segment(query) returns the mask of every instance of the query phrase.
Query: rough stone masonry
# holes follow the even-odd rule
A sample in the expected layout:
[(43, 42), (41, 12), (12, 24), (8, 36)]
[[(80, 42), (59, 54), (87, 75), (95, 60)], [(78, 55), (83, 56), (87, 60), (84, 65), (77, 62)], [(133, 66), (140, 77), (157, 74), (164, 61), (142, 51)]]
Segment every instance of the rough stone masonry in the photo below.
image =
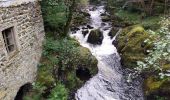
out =
[(35, 79), (36, 78), (37, 66), (41, 56), (42, 50), (42, 43), (44, 39), (44, 31), (43, 20), (42, 18), (40, 5), (38, 1), (36, 0), (0, 0), (0, 100), (13, 100), (15, 97), (21, 86), (22, 86), (28, 83), (32, 83)]

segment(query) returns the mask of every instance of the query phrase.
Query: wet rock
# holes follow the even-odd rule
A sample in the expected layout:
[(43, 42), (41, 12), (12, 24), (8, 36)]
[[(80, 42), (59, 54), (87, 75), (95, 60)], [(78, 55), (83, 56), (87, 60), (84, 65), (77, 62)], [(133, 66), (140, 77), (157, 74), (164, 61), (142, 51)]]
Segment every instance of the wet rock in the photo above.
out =
[(78, 29), (80, 28), (74, 27), (70, 29), (72, 30), (71, 31), (75, 32), (81, 29)]
[(117, 47), (118, 43), (118, 42), (119, 41), (115, 40), (111, 43), (116, 47)]
[(92, 8), (88, 10), (93, 11), (97, 10), (97, 7), (92, 7)]
[(102, 16), (101, 18), (103, 22), (106, 22), (111, 21), (111, 18), (108, 16)]
[(90, 17), (91, 15), (87, 12), (82, 12), (82, 14), (86, 17)]
[(108, 35), (112, 38), (114, 37), (119, 30), (118, 28), (114, 27), (113, 27), (109, 33)]
[(92, 30), (89, 35), (88, 38), (87, 42), (88, 42), (92, 44), (96, 44), (94, 45), (98, 44), (98, 45), (102, 44), (102, 41), (104, 37), (102, 32), (98, 29), (94, 30)]
[(82, 31), (82, 33), (84, 37), (88, 34), (89, 30), (85, 30), (87, 31)]
[(105, 26), (107, 24), (105, 23), (101, 23), (102, 26)]
[(82, 27), (83, 30), (88, 29), (87, 27)]
[(105, 13), (103, 13), (99, 16), (107, 16), (107, 14)]
[(87, 25), (87, 28), (91, 29), (95, 28), (91, 26), (92, 25)]
[(111, 27), (107, 26), (109, 27), (104, 27), (103, 30), (105, 31), (111, 29)]

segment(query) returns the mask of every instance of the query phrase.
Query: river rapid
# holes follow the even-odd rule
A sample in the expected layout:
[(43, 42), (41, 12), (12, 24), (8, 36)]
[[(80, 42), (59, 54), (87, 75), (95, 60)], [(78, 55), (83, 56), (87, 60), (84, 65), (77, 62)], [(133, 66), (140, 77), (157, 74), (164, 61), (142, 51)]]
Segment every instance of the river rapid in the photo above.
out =
[[(86, 25), (78, 27), (80, 30), (73, 32), (70, 33), (70, 36), (77, 39), (83, 47), (87, 47), (96, 58), (97, 58), (98, 62), (98, 74), (93, 77), (85, 83), (86, 84), (79, 89), (78, 89), (75, 95), (76, 100), (144, 100), (142, 90), (141, 84), (140, 82), (136, 82), (132, 84), (127, 82), (125, 77), (124, 75), (124, 71), (122, 68), (120, 61), (121, 59), (118, 53), (116, 47), (111, 43), (117, 38), (115, 37), (120, 33), (121, 29), (117, 32), (117, 35), (112, 38), (108, 35), (112, 28), (111, 23), (112, 22), (102, 22), (101, 18), (101, 14), (104, 13), (108, 14), (107, 13), (104, 6), (96, 6), (90, 5), (86, 9), (90, 15), (90, 21), (89, 25), (90, 25), (94, 28), (92, 29), (83, 28), (88, 26)], [(87, 42), (88, 37), (91, 30), (93, 30), (94, 29), (98, 29), (102, 32), (104, 37), (101, 45), (94, 45)], [(82, 31), (86, 31), (84, 30), (89, 30), (89, 33), (85, 36), (83, 36)]]

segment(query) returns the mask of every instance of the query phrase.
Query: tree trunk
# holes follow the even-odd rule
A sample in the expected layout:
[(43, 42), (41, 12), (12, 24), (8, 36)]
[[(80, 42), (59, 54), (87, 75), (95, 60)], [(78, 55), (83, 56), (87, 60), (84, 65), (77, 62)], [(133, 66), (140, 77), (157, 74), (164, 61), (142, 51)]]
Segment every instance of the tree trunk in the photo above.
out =
[(164, 14), (168, 13), (167, 12), (167, 4), (168, 0), (165, 0), (165, 3)]
[(68, 20), (67, 21), (64, 29), (64, 33), (63, 36), (67, 36), (69, 31), (69, 29), (72, 19), (74, 11), (76, 4), (76, 0), (73, 0), (71, 6), (69, 8)]

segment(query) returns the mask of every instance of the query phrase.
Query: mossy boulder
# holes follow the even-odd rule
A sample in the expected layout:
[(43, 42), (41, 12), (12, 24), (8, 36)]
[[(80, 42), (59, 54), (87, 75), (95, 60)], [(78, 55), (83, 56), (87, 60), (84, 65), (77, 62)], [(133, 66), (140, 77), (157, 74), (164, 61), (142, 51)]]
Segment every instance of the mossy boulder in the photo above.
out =
[(94, 45), (98, 44), (98, 45), (102, 44), (102, 41), (104, 37), (102, 32), (98, 29), (94, 30), (92, 30), (89, 35), (87, 41), (88, 42), (92, 44), (96, 44)]
[(149, 99), (155, 99), (157, 96), (167, 98), (162, 100), (169, 100), (170, 98), (170, 84), (169, 86), (170, 82), (170, 78), (168, 77), (166, 77), (162, 79), (159, 78), (159, 76), (152, 75), (150, 76), (149, 77), (145, 79), (144, 83), (143, 87), (144, 85), (144, 93), (148, 100)]
[(80, 60), (82, 65), (79, 67), (85, 67), (89, 69), (90, 73), (92, 76), (96, 75), (98, 71), (98, 67), (97, 66), (98, 62), (96, 58), (92, 55), (88, 48), (82, 47), (78, 47), (79, 53), (79, 62)]
[(143, 27), (138, 25), (134, 25), (136, 26), (131, 26), (123, 29), (121, 34), (118, 35), (117, 39), (118, 43), (117, 48), (119, 53), (120, 53), (122, 60), (123, 66), (130, 68), (135, 68), (136, 66), (136, 61), (143, 61), (143, 60), (146, 56), (146, 51), (151, 48), (152, 45), (150, 44), (148, 44), (144, 42), (146, 39), (150, 39), (149, 34), (145, 31)]

